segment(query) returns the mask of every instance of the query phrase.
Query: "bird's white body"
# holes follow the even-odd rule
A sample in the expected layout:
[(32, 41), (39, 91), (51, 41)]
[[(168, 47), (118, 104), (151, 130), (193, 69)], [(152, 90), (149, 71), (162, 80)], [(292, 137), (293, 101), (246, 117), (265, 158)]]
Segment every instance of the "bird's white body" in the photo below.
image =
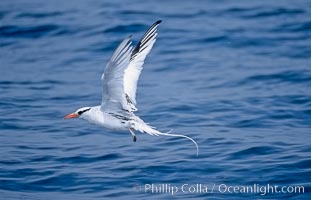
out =
[(129, 127), (129, 123), (123, 123), (117, 118), (101, 110), (101, 106), (93, 106), (95, 107), (91, 107), (91, 109), (80, 117), (81, 118), (93, 124), (106, 128), (114, 130), (118, 130), (127, 131)]
[[(139, 117), (132, 113), (125, 113), (125, 111), (122, 115), (114, 113), (106, 112), (101, 110), (101, 106), (96, 106), (92, 107), (88, 107), (91, 109), (84, 114), (79, 117), (93, 124), (106, 128), (113, 130), (120, 131), (128, 131), (129, 129), (133, 129), (137, 131), (144, 132), (146, 128), (146, 130), (151, 131), (148, 129), (153, 129), (153, 127), (151, 127), (141, 119)], [(156, 135), (158, 131), (154, 130), (149, 133), (149, 134), (154, 135)]]
[(72, 118), (80, 118), (99, 126), (118, 131), (130, 131), (134, 141), (136, 141), (135, 131), (152, 135), (161, 135), (188, 138), (196, 145), (198, 156), (198, 145), (193, 139), (185, 135), (168, 133), (163, 133), (150, 126), (133, 113), (137, 111), (136, 104), (136, 94), (137, 84), (141, 71), (142, 71), (145, 58), (152, 48), (156, 40), (158, 24), (162, 21), (157, 21), (149, 28), (135, 48), (132, 47), (131, 36), (124, 39), (115, 51), (107, 65), (101, 79), (103, 84), (102, 97), (102, 101), (101, 105), (92, 107), (84, 107), (77, 110), (77, 111), (66, 116), (65, 119)]

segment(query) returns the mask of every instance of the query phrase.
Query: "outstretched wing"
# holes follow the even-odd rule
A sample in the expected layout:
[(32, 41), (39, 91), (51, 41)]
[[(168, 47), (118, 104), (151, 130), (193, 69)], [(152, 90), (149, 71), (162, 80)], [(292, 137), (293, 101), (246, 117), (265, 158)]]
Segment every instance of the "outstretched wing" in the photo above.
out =
[(124, 70), (128, 67), (132, 53), (131, 36), (129, 36), (121, 42), (113, 54), (111, 58), (106, 66), (104, 73), (102, 75), (102, 84), (103, 88), (102, 93), (102, 101), (101, 108), (105, 110), (130, 110), (129, 104), (127, 102), (126, 97), (124, 91)]
[(157, 29), (158, 25), (162, 22), (161, 21), (160, 19), (159, 21), (155, 22), (146, 32), (141, 39), (137, 45), (134, 49), (131, 55), (129, 66), (126, 68), (124, 78), (124, 90), (126, 97), (128, 103), (132, 105), (132, 111), (136, 111), (137, 110), (135, 106), (136, 104), (136, 97), (137, 83), (140, 75), (143, 68), (144, 61), (146, 57), (152, 48), (156, 40), (157, 33)]

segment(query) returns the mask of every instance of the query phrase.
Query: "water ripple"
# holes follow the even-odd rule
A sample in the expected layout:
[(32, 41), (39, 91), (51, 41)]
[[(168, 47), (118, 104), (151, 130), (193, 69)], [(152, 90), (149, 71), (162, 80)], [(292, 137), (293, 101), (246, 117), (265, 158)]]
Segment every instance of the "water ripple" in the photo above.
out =
[(0, 37), (5, 38), (31, 38), (35, 39), (36, 38), (40, 38), (52, 34), (50, 33), (54, 33), (60, 29), (61, 29), (61, 27), (57, 25), (51, 24), (47, 25), (41, 25), (29, 27), (29, 26), (26, 27), (10, 25), (0, 27)]

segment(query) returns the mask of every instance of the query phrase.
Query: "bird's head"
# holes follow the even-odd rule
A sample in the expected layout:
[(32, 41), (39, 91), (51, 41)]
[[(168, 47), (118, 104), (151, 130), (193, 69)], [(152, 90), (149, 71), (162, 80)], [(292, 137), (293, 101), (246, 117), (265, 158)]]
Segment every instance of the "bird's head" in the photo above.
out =
[(80, 108), (74, 112), (69, 114), (64, 117), (64, 119), (77, 118), (83, 118), (87, 116), (88, 112), (91, 108), (92, 107), (82, 107), (84, 108)]

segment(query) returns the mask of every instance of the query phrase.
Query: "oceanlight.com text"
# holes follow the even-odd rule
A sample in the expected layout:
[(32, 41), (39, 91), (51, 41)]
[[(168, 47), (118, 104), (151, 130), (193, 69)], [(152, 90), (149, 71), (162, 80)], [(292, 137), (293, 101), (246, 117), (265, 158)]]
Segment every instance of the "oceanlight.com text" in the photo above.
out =
[(156, 184), (150, 183), (152, 184), (136, 185), (133, 188), (134, 191), (155, 194), (163, 194), (176, 195), (181, 193), (186, 194), (211, 194), (215, 193), (228, 194), (257, 194), (262, 196), (270, 194), (304, 194), (305, 190), (304, 186), (300, 185), (278, 185), (268, 184), (262, 185), (258, 184), (246, 185), (212, 184), (200, 184), (202, 183), (194, 184), (186, 184), (188, 183), (178, 185), (176, 184), (170, 184), (166, 183), (162, 184)]

